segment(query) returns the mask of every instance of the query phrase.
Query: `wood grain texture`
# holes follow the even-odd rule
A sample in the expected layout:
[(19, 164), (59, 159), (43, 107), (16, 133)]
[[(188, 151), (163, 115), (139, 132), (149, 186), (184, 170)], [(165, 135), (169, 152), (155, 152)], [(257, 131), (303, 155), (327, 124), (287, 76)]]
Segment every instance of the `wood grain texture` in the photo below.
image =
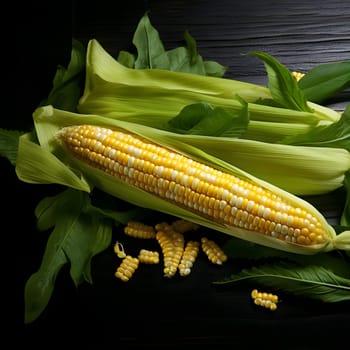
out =
[(93, 36), (98, 38), (110, 52), (115, 54), (120, 50), (129, 48), (134, 30), (138, 21), (145, 11), (149, 11), (151, 22), (158, 30), (163, 41), (168, 49), (178, 46), (183, 41), (183, 32), (187, 29), (197, 41), (199, 51), (206, 59), (215, 60), (229, 67), (227, 77), (244, 77), (249, 80), (266, 75), (263, 66), (258, 60), (240, 55), (253, 50), (262, 50), (274, 56), (293, 70), (306, 71), (318, 64), (350, 59), (350, 1), (329, 1), (321, 0), (316, 2), (311, 0), (265, 0), (227, 1), (219, 0), (215, 2), (208, 0), (186, 1), (132, 1), (133, 11), (125, 3), (119, 10), (109, 2), (98, 2), (99, 5), (86, 11), (92, 11), (93, 16), (87, 16), (83, 13), (78, 13), (74, 24), (73, 33), (79, 38), (86, 40)]

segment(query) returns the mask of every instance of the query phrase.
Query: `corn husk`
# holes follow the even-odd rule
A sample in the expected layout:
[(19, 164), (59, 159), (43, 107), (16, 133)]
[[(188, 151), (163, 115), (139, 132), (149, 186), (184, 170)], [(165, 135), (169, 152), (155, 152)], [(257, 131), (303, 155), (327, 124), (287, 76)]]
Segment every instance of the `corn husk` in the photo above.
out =
[[(233, 236), (278, 249), (301, 254), (312, 254), (322, 251), (329, 251), (335, 249), (350, 249), (350, 231), (346, 231), (338, 235), (318, 210), (304, 200), (268, 182), (262, 180), (222, 160), (212, 156), (193, 146), (176, 139), (171, 140), (166, 132), (144, 126), (94, 115), (85, 115), (68, 112), (55, 109), (51, 106), (46, 106), (38, 109), (34, 114), (34, 123), (40, 146), (34, 147), (30, 150), (23, 150), (29, 140), (25, 135), (20, 138), (20, 145), (16, 168), (17, 175), (23, 181), (34, 183), (60, 183), (70, 187), (90, 192), (95, 186), (107, 193), (139, 206), (176, 216)], [(74, 159), (70, 154), (65, 152), (58, 141), (57, 135), (64, 126), (90, 124), (120, 129), (137, 134), (145, 138), (207, 164), (254, 182), (289, 200), (292, 204), (310, 211), (314, 214), (326, 229), (329, 239), (323, 244), (308, 246), (302, 246), (242, 229), (216, 223), (210, 220), (123, 182), (110, 175), (92, 167), (85, 163)], [(50, 163), (53, 168), (48, 172), (45, 168), (45, 157), (57, 157), (57, 165)], [(58, 176), (54, 171), (60, 169)]]
[[(130, 69), (122, 65), (106, 52), (97, 40), (92, 40), (88, 43), (86, 78), (84, 93), (79, 102), (78, 109), (80, 113), (87, 113), (96, 114), (149, 126), (156, 127), (178, 114), (185, 105), (200, 102), (205, 102), (215, 106), (233, 109), (241, 109), (240, 98), (248, 102), (250, 117), (247, 138), (257, 127), (261, 131), (261, 122), (269, 122), (269, 126), (263, 129), (269, 134), (264, 138), (262, 132), (254, 134), (259, 134), (262, 140), (270, 139), (275, 133), (274, 139), (280, 139), (284, 136), (290, 135), (300, 132), (301, 127), (305, 130), (308, 126), (314, 126), (320, 123), (330, 123), (340, 119), (340, 114), (334, 110), (309, 102), (307, 103), (314, 112), (306, 112), (268, 106), (256, 102), (272, 98), (269, 89), (265, 86), (229, 79), (204, 76), (157, 69)], [(283, 128), (277, 126), (283, 122)]]

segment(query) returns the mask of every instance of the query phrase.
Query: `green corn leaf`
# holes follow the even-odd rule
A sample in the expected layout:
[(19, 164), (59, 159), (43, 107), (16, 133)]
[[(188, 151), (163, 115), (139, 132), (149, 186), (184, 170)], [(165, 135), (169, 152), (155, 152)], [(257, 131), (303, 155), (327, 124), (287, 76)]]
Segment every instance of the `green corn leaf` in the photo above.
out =
[(91, 259), (97, 254), (103, 251), (110, 246), (112, 231), (112, 221), (107, 219), (103, 220), (97, 216), (93, 215), (88, 211), (84, 211), (74, 222), (67, 233), (66, 242), (63, 249), (68, 256), (71, 264), (70, 273), (75, 285), (77, 286), (85, 281), (92, 283), (91, 272)]
[(198, 53), (196, 41), (194, 39), (189, 33), (188, 31), (185, 31), (184, 36), (187, 46), (188, 51), (190, 56), (190, 62), (191, 64), (195, 64), (198, 60), (200, 57)]
[(117, 61), (126, 67), (130, 68), (134, 68), (135, 62), (135, 55), (126, 51), (123, 51), (123, 50), (119, 52), (117, 59)]
[[(86, 205), (86, 211), (93, 215), (103, 218), (108, 218), (113, 220), (116, 225), (121, 224), (119, 223), (125, 224), (134, 217), (147, 217), (150, 213), (139, 207), (127, 207), (124, 202), (122, 204), (114, 201), (112, 197), (104, 195), (102, 199), (101, 198), (97, 200), (97, 205), (89, 202)], [(35, 214), (37, 221), (37, 228), (41, 231), (47, 230), (54, 226), (59, 218), (57, 214), (65, 203), (67, 194), (64, 191), (54, 196), (48, 196), (42, 199), (35, 208)], [(96, 188), (92, 194), (92, 199), (96, 201)], [(119, 211), (116, 208), (122, 207), (126, 207), (125, 210)], [(97, 197), (101, 197), (101, 194)]]
[(206, 71), (202, 57), (198, 54), (196, 42), (192, 36), (186, 31), (184, 35), (184, 38), (186, 42), (186, 47), (178, 47), (172, 50), (167, 51), (167, 56), (168, 54), (170, 64), (168, 69), (174, 71), (184, 72), (197, 74), (202, 75), (206, 75)]
[(190, 35), (188, 31), (185, 31), (184, 38), (186, 43), (186, 47), (181, 46), (171, 50), (166, 51), (169, 58), (169, 65), (168, 70), (174, 71), (190, 73), (194, 74), (221, 77), (224, 75), (228, 68), (214, 61), (204, 61), (201, 55), (198, 53), (197, 44), (194, 38)]
[[(91, 282), (90, 266), (92, 257), (108, 247), (110, 243), (112, 231), (111, 220), (102, 219), (89, 213), (86, 209), (89, 202), (89, 196), (84, 192), (68, 189), (56, 197), (50, 200), (51, 206), (48, 206), (48, 202), (45, 203), (45, 224), (40, 223), (41, 228), (48, 227), (54, 221), (54, 228), (48, 240), (45, 252), (39, 270), (29, 277), (25, 287), (25, 322), (29, 323), (35, 320), (42, 312), (48, 304), (52, 294), (57, 276), (62, 267), (70, 262), (70, 274), (76, 286), (84, 281)], [(37, 210), (37, 215), (39, 214), (39, 222), (44, 212)]]
[(54, 287), (57, 274), (65, 264), (70, 263), (70, 274), (76, 286), (85, 281), (92, 283), (91, 270), (91, 258), (107, 248), (111, 244), (112, 224), (111, 218), (117, 221), (121, 218), (132, 217), (131, 213), (122, 212), (119, 217), (117, 211), (112, 215), (107, 215), (99, 209), (91, 205), (88, 195), (80, 191), (68, 189), (57, 195), (44, 199), (37, 205), (36, 212), (39, 228), (44, 229), (55, 226), (49, 238), (40, 269), (27, 280), (25, 291), (25, 319), (28, 324), (37, 318), (48, 304)]
[(307, 100), (302, 90), (300, 89), (296, 80), (291, 74), (289, 70), (276, 59), (266, 53), (258, 51), (254, 51), (247, 54), (256, 56), (263, 60), (267, 73), (269, 87), (274, 100), (281, 105), (287, 108), (303, 111), (311, 111), (311, 110), (307, 103)]
[(310, 70), (299, 80), (298, 85), (303, 91), (308, 100), (318, 103), (323, 103), (327, 100), (335, 96), (342, 91), (350, 87), (350, 61), (348, 61), (320, 64)]
[(344, 187), (344, 188), (346, 192), (346, 198), (344, 208), (341, 216), (340, 223), (341, 225), (350, 227), (350, 171), (349, 171), (345, 174)]
[(21, 135), (22, 135), (26, 132), (15, 130), (7, 130), (0, 128), (0, 156), (4, 157), (8, 159), (12, 165), (15, 165), (17, 156), (19, 139)]
[(317, 126), (306, 133), (287, 137), (279, 142), (286, 144), (308, 146), (344, 148), (350, 152), (350, 104), (348, 104), (345, 110), (338, 121), (328, 125), (321, 125)]
[(57, 195), (45, 197), (38, 203), (35, 209), (35, 214), (37, 221), (37, 228), (41, 231), (47, 230), (51, 228), (56, 224), (60, 216), (56, 214), (61, 212), (65, 205), (67, 200), (67, 196), (70, 196), (70, 193), (66, 191), (63, 191)]
[(219, 77), (223, 77), (224, 75), (228, 69), (228, 67), (226, 66), (224, 66), (215, 61), (208, 61), (208, 60), (203, 62), (205, 70), (207, 76)]
[(210, 61), (203, 61), (202, 56), (198, 53), (197, 46), (195, 39), (190, 35), (188, 31), (185, 31), (184, 36), (186, 47), (182, 46), (169, 50), (166, 50), (158, 32), (151, 22), (146, 12), (138, 24), (133, 37), (133, 43), (137, 50), (137, 56), (136, 61), (133, 54), (123, 51), (120, 52), (117, 60), (126, 67), (138, 69), (160, 69), (204, 75), (222, 77), (228, 68), (216, 62)]
[(44, 310), (48, 304), (55, 286), (55, 282), (58, 274), (62, 267), (68, 262), (67, 258), (62, 250), (58, 250), (55, 255), (54, 252), (56, 245), (59, 245), (60, 239), (54, 231), (49, 239), (42, 263), (39, 270), (30, 276), (25, 285), (24, 298), (25, 309), (24, 314), (24, 319), (25, 323), (30, 323), (36, 320)]
[(50, 104), (58, 108), (70, 111), (76, 111), (76, 107), (83, 91), (83, 84), (85, 75), (85, 71), (86, 49), (79, 41), (73, 38), (72, 43), (71, 56), (67, 69), (61, 65), (58, 66), (53, 82), (53, 86), (47, 98), (44, 99), (40, 104), (41, 106)]
[(350, 300), (350, 279), (341, 277), (328, 270), (322, 266), (313, 266), (315, 265), (301, 266), (296, 265), (293, 263), (279, 262), (276, 264), (264, 264), (260, 266), (244, 269), (238, 273), (220, 281), (214, 282), (216, 284), (223, 284), (243, 282), (252, 282), (270, 288), (287, 293), (331, 303)]
[(204, 63), (201, 57), (197, 58), (194, 63), (191, 63), (191, 57), (189, 51), (186, 47), (177, 47), (177, 48), (167, 51), (167, 54), (169, 58), (169, 70), (174, 71), (202, 75), (206, 75), (205, 66), (204, 68)]
[[(271, 260), (272, 259), (280, 261), (288, 261), (305, 266), (311, 265), (324, 267), (336, 274), (345, 278), (350, 278), (350, 268), (349, 263), (340, 252), (319, 253), (314, 255), (301, 255), (285, 252), (272, 248), (259, 245), (232, 237), (225, 244), (222, 248), (228, 256), (233, 259), (246, 259), (258, 264), (267, 260)], [(341, 227), (338, 232), (342, 232), (349, 228)]]
[(136, 48), (138, 53), (137, 57), (135, 61), (135, 68), (138, 69), (152, 68), (167, 69), (169, 65), (169, 60), (158, 32), (151, 24), (147, 12), (139, 22), (134, 34), (132, 41)]
[(178, 47), (172, 50), (167, 51), (170, 61), (170, 65), (169, 69), (175, 71), (184, 72), (202, 75), (207, 75), (203, 59), (199, 54), (197, 49), (197, 45), (195, 39), (190, 35), (188, 31), (185, 31), (184, 36), (186, 43), (186, 47)]
[(206, 103), (191, 104), (183, 108), (178, 115), (168, 121), (168, 126), (164, 127), (170, 131), (186, 134), (209, 136), (234, 137), (240, 137), (246, 130), (249, 122), (248, 113), (248, 108), (246, 103), (242, 102), (242, 110), (232, 110), (219, 107), (214, 108), (210, 105)]

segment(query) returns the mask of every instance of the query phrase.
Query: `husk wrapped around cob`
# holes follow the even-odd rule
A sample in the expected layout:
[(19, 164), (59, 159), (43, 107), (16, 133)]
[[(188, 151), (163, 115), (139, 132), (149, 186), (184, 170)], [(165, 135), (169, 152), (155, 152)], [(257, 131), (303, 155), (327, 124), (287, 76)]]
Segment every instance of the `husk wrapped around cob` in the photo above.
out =
[[(89, 192), (96, 186), (107, 193), (139, 206), (170, 214), (239, 238), (286, 251), (303, 254), (309, 254), (336, 249), (350, 249), (350, 230), (337, 235), (321, 214), (309, 203), (220, 159), (214, 157), (178, 139), (171, 139), (167, 132), (140, 125), (93, 115), (76, 114), (55, 109), (49, 105), (38, 109), (34, 114), (35, 129), (40, 144), (33, 143), (27, 134), (20, 139), (16, 169), (18, 177), (24, 181), (34, 183), (58, 183), (81, 190)], [(214, 177), (220, 182), (214, 183), (215, 187), (220, 187), (222, 182), (221, 178), (238, 179), (239, 188), (229, 182), (228, 188), (222, 190), (216, 200), (215, 213), (199, 209), (193, 204), (188, 205), (190, 197), (185, 201), (178, 201), (174, 195), (162, 195), (161, 188), (167, 180), (162, 178), (164, 170), (155, 169), (150, 175), (161, 179), (148, 188), (140, 186), (138, 182), (134, 182), (135, 169), (131, 169), (136, 156), (141, 152), (127, 146), (127, 159), (113, 158), (114, 163), (118, 162), (124, 176), (119, 176), (117, 171), (112, 172), (108, 162), (112, 160), (102, 154), (100, 143), (107, 142), (101, 128), (96, 130), (96, 126), (108, 130), (108, 134), (118, 131), (140, 137), (139, 141), (162, 149), (166, 159), (176, 154), (186, 162), (185, 169), (190, 163), (202, 164), (199, 173), (203, 181), (212, 182)], [(94, 139), (93, 143), (87, 142), (84, 147), (87, 153), (94, 152), (94, 157), (86, 158), (73, 150), (75, 130), (80, 125), (88, 125), (94, 130), (89, 137)], [(245, 224), (247, 218), (252, 221), (256, 216), (260, 220), (270, 221), (263, 232)], [(306, 240), (298, 239), (304, 228), (310, 230), (316, 228), (315, 235)], [(184, 182), (184, 175), (175, 176), (175, 185), (184, 186), (184, 190), (190, 186)], [(228, 219), (221, 217), (221, 211), (234, 216), (239, 212), (240, 217)], [(248, 192), (261, 192), (265, 195), (249, 198)], [(266, 196), (274, 201), (278, 198), (279, 203), (270, 207), (271, 201), (266, 202)], [(84, 133), (76, 139), (84, 143)], [(107, 154), (111, 157), (117, 153), (117, 149)], [(193, 192), (198, 188), (192, 184)], [(298, 221), (298, 228), (292, 225)], [(170, 187), (165, 192), (172, 192)], [(281, 235), (290, 238), (282, 239)], [(294, 231), (296, 239), (292, 239)], [(233, 192), (234, 186), (238, 192)], [(237, 196), (234, 201), (231, 196)], [(301, 211), (301, 218), (297, 217)], [(102, 147), (111, 147), (107, 144)], [(142, 168), (141, 173), (147, 170)], [(180, 170), (175, 170), (178, 175)], [(214, 175), (209, 175), (212, 170)]]
[(178, 114), (184, 107), (192, 103), (202, 102), (239, 111), (242, 107), (241, 98), (248, 103), (249, 123), (247, 129), (240, 137), (203, 136), (199, 135), (171, 133), (165, 136), (173, 141), (177, 140), (189, 144), (296, 195), (315, 195), (328, 193), (343, 186), (346, 172), (350, 170), (350, 154), (346, 149), (325, 147), (307, 147), (286, 145), (275, 143), (285, 137), (306, 132), (318, 125), (327, 125), (339, 120), (340, 114), (332, 109), (309, 102), (310, 111), (301, 111), (262, 105), (255, 103), (259, 100), (272, 98), (269, 89), (263, 86), (230, 79), (219, 78), (155, 69), (131, 69), (123, 66), (105, 51), (98, 41), (92, 39), (88, 45), (86, 68), (86, 79), (84, 93), (79, 102), (78, 109), (80, 113), (93, 114), (144, 125), (159, 129)]

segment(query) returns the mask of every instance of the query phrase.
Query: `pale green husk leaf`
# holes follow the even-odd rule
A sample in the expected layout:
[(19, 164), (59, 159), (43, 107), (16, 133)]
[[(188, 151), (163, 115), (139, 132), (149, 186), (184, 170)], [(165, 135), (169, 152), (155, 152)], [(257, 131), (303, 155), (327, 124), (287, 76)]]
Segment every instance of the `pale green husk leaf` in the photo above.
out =
[[(292, 123), (304, 123), (308, 125), (314, 125), (321, 121), (334, 121), (339, 119), (339, 114), (331, 109), (313, 104), (311, 112), (293, 110), (286, 108), (273, 107), (257, 103), (258, 100), (271, 100), (272, 97), (268, 88), (264, 86), (230, 79), (213, 77), (158, 69), (131, 69), (124, 66), (107, 53), (97, 40), (94, 39), (88, 42), (86, 79), (84, 93), (78, 105), (79, 112), (97, 114), (130, 121), (155, 127), (178, 114), (183, 107), (192, 103), (205, 102), (219, 107), (240, 109), (241, 107), (238, 97), (243, 98), (248, 104), (252, 121), (262, 121)], [(249, 126), (254, 129), (254, 122)]]
[(26, 133), (19, 138), (18, 150), (16, 164), (16, 173), (19, 179), (25, 182), (36, 184), (47, 184), (54, 183), (64, 185), (76, 189), (89, 192), (90, 188), (89, 184), (85, 181), (84, 177), (74, 172), (50, 152), (50, 150), (32, 141), (30, 133)]

